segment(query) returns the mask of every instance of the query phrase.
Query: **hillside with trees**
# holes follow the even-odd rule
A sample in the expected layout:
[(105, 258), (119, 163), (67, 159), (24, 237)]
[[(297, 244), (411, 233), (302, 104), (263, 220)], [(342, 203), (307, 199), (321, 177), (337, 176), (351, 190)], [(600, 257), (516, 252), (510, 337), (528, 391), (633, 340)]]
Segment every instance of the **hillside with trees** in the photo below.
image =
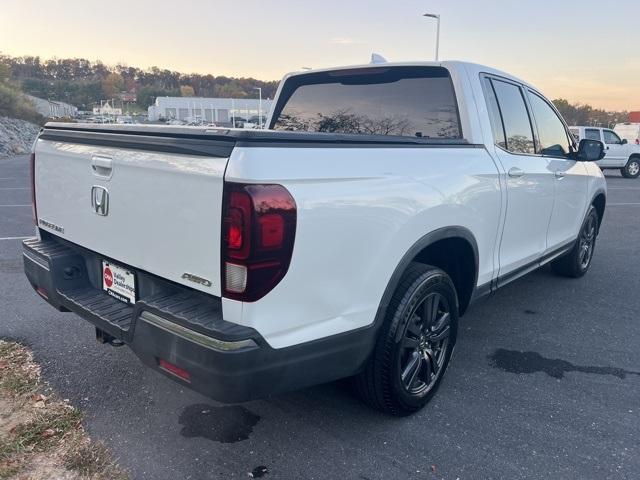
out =
[(256, 98), (257, 94), (255, 87), (261, 87), (263, 98), (273, 98), (277, 87), (278, 81), (263, 81), (252, 78), (238, 78), (190, 73), (186, 74), (156, 67), (145, 69), (123, 65), (108, 66), (99, 61), (93, 62), (82, 58), (60, 59), (42, 59), (37, 56), (14, 57), (0, 54), (0, 64), (4, 70), (10, 72), (11, 81), (19, 85), (23, 92), (37, 97), (66, 102), (76, 106), (82, 110), (90, 109), (102, 100), (116, 98), (123, 93), (135, 93), (138, 107), (145, 109), (152, 104), (157, 96), (192, 96), (234, 98)]
[[(42, 98), (66, 102), (76, 106), (82, 110), (88, 110), (101, 101), (118, 97), (124, 93), (135, 94), (137, 107), (144, 110), (155, 101), (156, 96), (186, 96), (234, 98), (256, 98), (255, 86), (262, 88), (263, 98), (274, 98), (278, 81), (263, 81), (252, 78), (237, 78), (207, 74), (188, 74), (156, 67), (145, 69), (120, 64), (112, 66), (79, 58), (59, 59), (42, 59), (37, 56), (14, 57), (0, 54), (0, 111), (4, 108), (6, 116), (12, 116), (11, 112), (19, 112), (20, 117), (29, 117), (33, 112), (21, 102), (20, 91)], [(607, 111), (584, 104), (572, 104), (564, 99), (556, 99), (554, 103), (569, 125), (593, 125), (611, 127), (616, 123), (627, 121), (628, 113)]]
[(616, 123), (622, 123), (627, 122), (629, 116), (627, 111), (606, 111), (602, 109), (598, 109), (585, 104), (572, 104), (563, 98), (552, 101), (565, 120), (569, 125), (582, 126), (596, 126), (609, 128), (613, 128)]

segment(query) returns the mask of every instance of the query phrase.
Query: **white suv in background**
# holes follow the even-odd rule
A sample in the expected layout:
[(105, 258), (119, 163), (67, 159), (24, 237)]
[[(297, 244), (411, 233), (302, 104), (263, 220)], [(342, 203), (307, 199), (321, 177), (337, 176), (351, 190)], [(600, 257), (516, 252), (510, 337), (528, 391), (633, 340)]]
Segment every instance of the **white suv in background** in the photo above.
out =
[(596, 127), (582, 126), (573, 126), (569, 128), (571, 132), (579, 140), (584, 139), (597, 140), (602, 141), (605, 145), (605, 157), (596, 163), (603, 169), (619, 169), (625, 178), (637, 178), (640, 174), (640, 145), (634, 145), (629, 143), (626, 139), (622, 139), (617, 133), (610, 129)]

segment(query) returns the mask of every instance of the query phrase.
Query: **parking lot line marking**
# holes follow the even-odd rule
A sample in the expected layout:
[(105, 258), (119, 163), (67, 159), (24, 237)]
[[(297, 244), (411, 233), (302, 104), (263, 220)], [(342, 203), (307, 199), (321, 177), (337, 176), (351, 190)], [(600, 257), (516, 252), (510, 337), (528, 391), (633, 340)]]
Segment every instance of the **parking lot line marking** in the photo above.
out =
[(635, 205), (636, 206), (640, 205), (640, 202), (633, 203), (629, 202), (631, 203), (610, 203), (606, 206), (627, 206), (631, 205), (631, 206)]
[(23, 240), (31, 237), (27, 236), (24, 236), (22, 237), (0, 237), (0, 241), (13, 240)]

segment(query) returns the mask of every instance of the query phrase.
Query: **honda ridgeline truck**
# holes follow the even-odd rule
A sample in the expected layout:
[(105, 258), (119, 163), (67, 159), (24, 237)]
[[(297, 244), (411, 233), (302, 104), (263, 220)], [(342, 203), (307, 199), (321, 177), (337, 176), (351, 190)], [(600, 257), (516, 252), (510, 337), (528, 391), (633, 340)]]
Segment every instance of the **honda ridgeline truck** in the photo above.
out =
[(459, 319), (474, 301), (548, 262), (559, 275), (581, 277), (590, 267), (606, 201), (605, 179), (595, 162), (603, 158), (603, 143), (585, 138), (577, 145), (555, 107), (533, 86), (492, 68), (460, 62), (386, 63), (294, 73), (282, 80), (266, 131), (144, 125), (47, 124), (38, 137), (31, 160), (34, 216), (38, 235), (24, 242), (24, 268), (35, 291), (58, 310), (75, 312), (95, 326), (99, 341), (129, 346), (144, 363), (183, 384), (223, 402), (238, 402), (352, 376), (358, 393), (372, 406), (397, 416), (417, 411), (433, 396), (441, 382), (456, 342)]

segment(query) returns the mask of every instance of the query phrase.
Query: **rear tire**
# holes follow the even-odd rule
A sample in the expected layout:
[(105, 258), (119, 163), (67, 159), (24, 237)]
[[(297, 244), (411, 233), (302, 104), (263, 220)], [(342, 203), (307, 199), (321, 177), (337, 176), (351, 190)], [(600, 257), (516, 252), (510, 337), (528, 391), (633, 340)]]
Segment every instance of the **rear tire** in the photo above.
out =
[(449, 276), (442, 270), (432, 266), (412, 262), (406, 271), (391, 300), (373, 352), (363, 372), (354, 378), (356, 392), (367, 404), (383, 412), (398, 416), (405, 416), (420, 410), (435, 394), (445, 373), (456, 341), (458, 321), (458, 302), (456, 290)]
[(595, 208), (591, 206), (581, 227), (580, 232), (574, 246), (570, 252), (559, 258), (551, 262), (551, 266), (554, 272), (559, 275), (572, 278), (579, 278), (586, 274), (590, 267), (595, 249), (597, 235), (599, 227), (599, 218)]
[(621, 172), (623, 177), (633, 179), (640, 177), (640, 157), (631, 157), (625, 166), (625, 167), (621, 168)]

